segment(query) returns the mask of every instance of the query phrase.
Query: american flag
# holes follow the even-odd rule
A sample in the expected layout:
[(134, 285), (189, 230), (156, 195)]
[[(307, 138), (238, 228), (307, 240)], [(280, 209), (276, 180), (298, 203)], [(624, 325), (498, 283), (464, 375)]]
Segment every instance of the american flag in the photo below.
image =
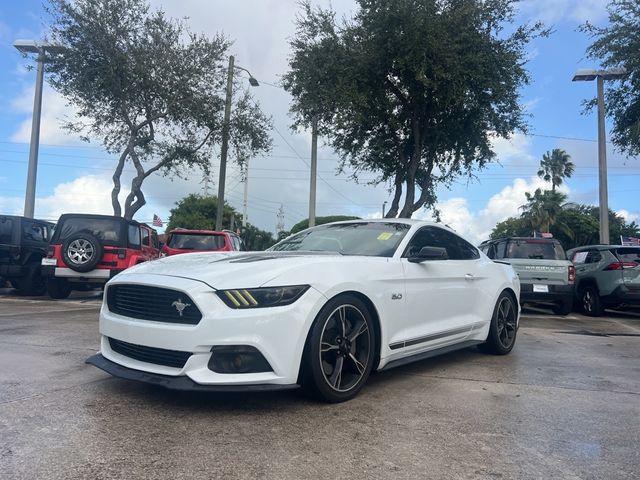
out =
[(629, 237), (622, 236), (620, 237), (621, 243), (621, 245), (626, 246), (640, 246), (640, 238), (633, 237)]
[(163, 226), (163, 222), (161, 218), (156, 214), (154, 214), (153, 218), (152, 225), (157, 227), (161, 227)]

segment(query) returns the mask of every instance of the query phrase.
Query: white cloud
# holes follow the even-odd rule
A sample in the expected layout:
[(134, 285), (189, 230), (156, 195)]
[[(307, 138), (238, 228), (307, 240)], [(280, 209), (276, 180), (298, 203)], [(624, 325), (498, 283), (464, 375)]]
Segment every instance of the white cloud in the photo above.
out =
[(498, 137), (494, 137), (491, 142), (492, 147), (497, 156), (497, 159), (502, 163), (512, 163), (510, 164), (527, 163), (536, 159), (529, 152), (531, 145), (531, 138), (521, 133), (513, 133), (509, 138)]
[(525, 0), (520, 3), (520, 12), (525, 15), (544, 22), (550, 24), (563, 21), (568, 21), (581, 24), (587, 21), (594, 23), (607, 18), (607, 13), (606, 8), (609, 0)]
[[(548, 184), (537, 177), (533, 177), (529, 180), (519, 178), (515, 179), (512, 184), (505, 187), (489, 199), (485, 207), (477, 211), (472, 211), (466, 198), (456, 197), (438, 203), (437, 208), (439, 209), (442, 222), (446, 224), (476, 244), (488, 238), (496, 224), (510, 217), (521, 215), (520, 207), (526, 203), (525, 192), (532, 192), (539, 188), (547, 188)], [(431, 219), (431, 212), (422, 212), (414, 218)], [(568, 187), (564, 186), (559, 189), (565, 194), (569, 192)]]
[[(46, 85), (43, 91), (42, 108), (40, 132), (40, 144), (71, 144), (80, 142), (76, 137), (70, 135), (61, 128), (62, 121), (66, 118), (73, 118), (75, 114), (72, 108), (68, 107), (66, 101), (61, 95), (54, 91)], [(20, 124), (17, 129), (11, 137), (13, 142), (29, 143), (31, 138), (32, 116), (34, 99), (35, 85), (23, 88), (22, 92), (11, 102), (11, 106), (16, 112), (29, 115)]]
[(638, 223), (640, 220), (640, 212), (629, 212), (629, 211), (625, 209), (621, 209), (616, 212), (617, 214), (623, 218), (627, 223), (634, 222)]

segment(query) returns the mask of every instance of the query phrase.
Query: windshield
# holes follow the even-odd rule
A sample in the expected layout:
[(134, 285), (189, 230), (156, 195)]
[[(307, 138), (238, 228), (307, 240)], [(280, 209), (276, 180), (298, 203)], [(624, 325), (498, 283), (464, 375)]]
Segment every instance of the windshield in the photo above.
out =
[(71, 236), (80, 232), (89, 233), (96, 237), (102, 244), (118, 246), (122, 243), (122, 221), (117, 219), (83, 218), (68, 218), (60, 225), (56, 228), (57, 242), (61, 243)]
[(170, 248), (190, 250), (218, 250), (224, 248), (225, 242), (223, 235), (203, 234), (196, 234), (174, 233), (168, 241), (168, 245)]
[(508, 243), (506, 258), (538, 259), (559, 260), (566, 260), (566, 256), (562, 248), (559, 243), (540, 240), (515, 240)]
[(278, 243), (268, 250), (272, 251), (310, 251), (333, 252), (348, 255), (391, 257), (409, 229), (410, 225), (399, 223), (360, 222), (356, 223), (330, 224), (309, 229), (292, 236)]

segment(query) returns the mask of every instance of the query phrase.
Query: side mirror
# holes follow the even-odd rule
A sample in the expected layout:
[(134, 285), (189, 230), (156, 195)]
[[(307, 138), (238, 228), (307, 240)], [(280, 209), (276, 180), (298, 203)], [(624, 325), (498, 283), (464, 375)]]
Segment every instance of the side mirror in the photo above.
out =
[(421, 263), (425, 261), (434, 260), (445, 260), (449, 258), (447, 253), (446, 248), (440, 247), (431, 247), (427, 246), (422, 248), (417, 254), (412, 255), (408, 257), (408, 261), (412, 263)]

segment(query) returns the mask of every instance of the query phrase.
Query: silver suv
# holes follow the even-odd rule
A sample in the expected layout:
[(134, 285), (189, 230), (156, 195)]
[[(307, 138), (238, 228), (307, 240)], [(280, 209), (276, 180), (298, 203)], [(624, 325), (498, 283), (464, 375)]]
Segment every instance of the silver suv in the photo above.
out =
[(519, 277), (521, 285), (520, 303), (550, 305), (554, 313), (560, 315), (566, 315), (572, 311), (574, 294), (575, 269), (573, 265), (567, 258), (560, 241), (550, 238), (508, 237), (483, 242), (479, 247), (489, 258), (511, 264)]
[(576, 267), (577, 297), (578, 305), (585, 314), (591, 316), (598, 316), (602, 314), (605, 307), (619, 307), (629, 305), (640, 305), (640, 247), (613, 245), (593, 245), (572, 249), (567, 252)]

